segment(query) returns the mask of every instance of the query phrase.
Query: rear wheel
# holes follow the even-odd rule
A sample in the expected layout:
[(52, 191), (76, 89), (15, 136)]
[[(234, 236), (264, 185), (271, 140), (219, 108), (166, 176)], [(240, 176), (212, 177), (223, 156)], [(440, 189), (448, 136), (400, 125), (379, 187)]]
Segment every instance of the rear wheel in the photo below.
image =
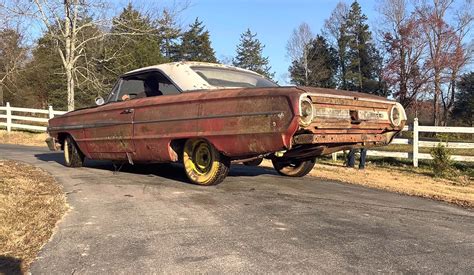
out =
[(82, 167), (84, 162), (84, 156), (71, 136), (67, 136), (64, 142), (64, 153), (65, 165), (69, 167)]
[(183, 162), (186, 174), (190, 181), (195, 184), (202, 185), (215, 185), (223, 181), (229, 172), (230, 160), (216, 150), (212, 144), (203, 139), (190, 139), (185, 142), (183, 153)]
[(297, 160), (287, 160), (283, 161), (278, 159), (273, 159), (272, 162), (275, 169), (280, 175), (292, 177), (302, 177), (306, 175), (312, 170), (315, 165), (316, 161), (315, 159), (303, 161)]

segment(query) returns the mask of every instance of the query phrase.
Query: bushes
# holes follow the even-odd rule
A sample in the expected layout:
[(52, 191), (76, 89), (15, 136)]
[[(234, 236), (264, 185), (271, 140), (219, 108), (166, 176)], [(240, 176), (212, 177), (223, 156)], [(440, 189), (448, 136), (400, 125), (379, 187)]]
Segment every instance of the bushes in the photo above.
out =
[(445, 177), (450, 176), (450, 175), (453, 171), (453, 163), (451, 159), (451, 154), (449, 149), (441, 143), (438, 143), (438, 145), (430, 150), (430, 153), (433, 159), (431, 167), (435, 176), (438, 177)]

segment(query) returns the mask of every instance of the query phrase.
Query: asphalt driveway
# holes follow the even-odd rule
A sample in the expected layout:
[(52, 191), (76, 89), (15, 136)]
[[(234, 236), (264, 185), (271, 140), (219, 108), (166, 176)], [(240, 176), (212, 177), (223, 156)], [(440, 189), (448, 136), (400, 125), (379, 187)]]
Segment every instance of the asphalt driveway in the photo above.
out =
[(474, 211), (438, 202), (308, 177), (295, 179), (281, 177), (269, 169), (234, 166), (229, 177), (217, 187), (201, 187), (187, 184), (181, 166), (173, 165), (125, 166), (117, 173), (109, 162), (88, 162), (84, 168), (74, 169), (62, 166), (62, 154), (49, 152), (43, 148), (0, 145), (0, 157), (31, 163), (52, 173), (63, 186), (72, 209), (60, 224), (50, 243), (45, 246), (31, 269), (32, 274), (99, 273), (228, 273), (364, 273), (371, 272), (474, 273)]

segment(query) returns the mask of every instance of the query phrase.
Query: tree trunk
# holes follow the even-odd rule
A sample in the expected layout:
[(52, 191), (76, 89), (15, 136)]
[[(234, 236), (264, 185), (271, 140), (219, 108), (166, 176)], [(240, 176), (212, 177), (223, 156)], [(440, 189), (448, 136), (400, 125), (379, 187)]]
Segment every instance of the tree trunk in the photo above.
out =
[(304, 51), (303, 53), (304, 57), (304, 61), (305, 79), (305, 86), (309, 86), (309, 61), (307, 45), (304, 46)]
[(359, 92), (363, 92), (363, 80), (361, 68), (361, 64), (362, 60), (361, 55), (361, 51), (359, 41), (360, 40), (356, 39), (357, 43), (358, 55), (358, 82), (359, 86), (358, 90)]
[(433, 114), (434, 126), (439, 126), (440, 120), (440, 109), (439, 102), (441, 90), (440, 89), (440, 83), (441, 81), (440, 74), (439, 72), (435, 72), (434, 81), (434, 89), (433, 108)]
[(443, 120), (442, 125), (447, 126), (449, 121), (451, 112), (453, 111), (455, 99), (456, 87), (457, 71), (453, 71), (451, 75), (450, 86), (450, 92), (446, 98), (443, 103)]
[(408, 107), (409, 106), (411, 102), (407, 102), (409, 101), (408, 91), (406, 67), (406, 55), (403, 46), (404, 41), (402, 36), (401, 41), (401, 46), (399, 51), (400, 61), (399, 69), (400, 71), (400, 75), (399, 82), (400, 80), (399, 93), (399, 97), (400, 101), (404, 107)]
[[(67, 101), (68, 111), (73, 111), (75, 107), (74, 96), (74, 77), (73, 73), (75, 54), (75, 45), (76, 41), (75, 26), (75, 20), (77, 20), (76, 14), (71, 12), (71, 4), (70, 0), (64, 0), (64, 10), (66, 15), (64, 23), (64, 27), (65, 49), (64, 55), (62, 56), (64, 68), (65, 69), (67, 85)], [(73, 1), (77, 4), (76, 0)], [(58, 50), (62, 53), (60, 49)]]
[(74, 94), (74, 80), (72, 72), (73, 71), (69, 68), (70, 69), (66, 69), (67, 87), (67, 101), (68, 111), (73, 111), (75, 107)]

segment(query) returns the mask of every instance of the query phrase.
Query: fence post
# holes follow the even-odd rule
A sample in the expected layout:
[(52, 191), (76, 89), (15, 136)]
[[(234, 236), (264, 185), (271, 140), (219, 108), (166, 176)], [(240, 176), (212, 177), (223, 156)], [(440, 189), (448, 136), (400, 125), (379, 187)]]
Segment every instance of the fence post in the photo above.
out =
[(418, 128), (419, 124), (418, 122), (418, 118), (414, 118), (413, 127), (413, 165), (414, 167), (418, 167), (418, 158), (419, 140), (419, 135)]
[(7, 128), (7, 132), (11, 132), (12, 124), (12, 117), (11, 119), (12, 114), (11, 107), (9, 102), (7, 102), (6, 105), (6, 118)]
[(49, 119), (55, 118), (54, 117), (54, 113), (53, 108), (54, 107), (50, 106), (48, 108), (48, 113)]

